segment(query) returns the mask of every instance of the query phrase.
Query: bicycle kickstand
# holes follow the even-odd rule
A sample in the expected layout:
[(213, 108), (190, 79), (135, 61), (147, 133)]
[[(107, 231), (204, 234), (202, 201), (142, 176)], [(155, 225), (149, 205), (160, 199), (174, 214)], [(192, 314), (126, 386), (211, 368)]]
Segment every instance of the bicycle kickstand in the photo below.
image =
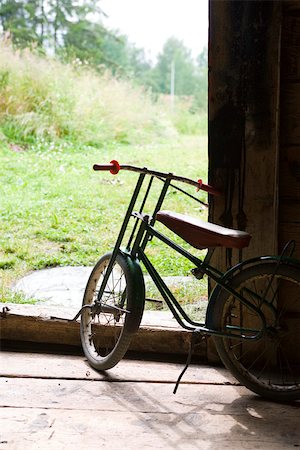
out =
[(184, 374), (188, 368), (191, 362), (191, 361), (195, 346), (199, 344), (200, 343), (196, 343), (196, 339), (199, 334), (201, 338), (200, 342), (207, 338), (203, 335), (201, 331), (194, 330), (192, 333), (191, 341), (190, 342), (189, 351), (186, 362), (185, 366), (179, 376), (175, 385), (173, 392), (173, 394), (176, 394), (180, 382)]

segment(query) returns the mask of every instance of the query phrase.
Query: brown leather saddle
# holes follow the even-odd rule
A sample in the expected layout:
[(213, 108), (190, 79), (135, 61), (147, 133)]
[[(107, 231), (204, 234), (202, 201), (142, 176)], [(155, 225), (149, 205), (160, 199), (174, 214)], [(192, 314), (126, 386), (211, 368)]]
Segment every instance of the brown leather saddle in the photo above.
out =
[(170, 211), (159, 211), (156, 216), (156, 220), (162, 223), (179, 236), (195, 248), (200, 249), (217, 247), (221, 247), (241, 249), (248, 246), (251, 238), (250, 234), (246, 232), (223, 227), (209, 222), (205, 222), (200, 219), (174, 212)]

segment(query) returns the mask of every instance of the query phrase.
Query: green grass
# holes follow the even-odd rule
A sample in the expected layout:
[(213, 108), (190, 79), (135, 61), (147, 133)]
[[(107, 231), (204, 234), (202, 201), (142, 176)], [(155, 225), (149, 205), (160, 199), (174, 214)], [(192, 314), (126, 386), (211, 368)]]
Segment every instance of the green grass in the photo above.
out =
[[(172, 171), (178, 174), (196, 179), (201, 178), (206, 179), (207, 167), (207, 143), (205, 137), (180, 137), (174, 142), (141, 146), (112, 146), (100, 150), (84, 147), (37, 145), (23, 151), (16, 151), (8, 146), (1, 146), (0, 187), (2, 201), (0, 207), (0, 273), (2, 273), (2, 292), (15, 279), (29, 271), (49, 267), (71, 265), (93, 265), (101, 255), (112, 248), (137, 177), (135, 173), (121, 172), (116, 176), (103, 172), (93, 172), (92, 165), (96, 162), (105, 163), (116, 158), (122, 163), (144, 166), (166, 171)], [(168, 249), (159, 246), (154, 241), (149, 248), (151, 258), (164, 275), (186, 275), (189, 267), (183, 258), (175, 258)], [(198, 203), (184, 199), (180, 193), (170, 193), (167, 198), (165, 208), (205, 217), (207, 211), (201, 209)], [(198, 196), (204, 200), (206, 195), (201, 191)], [(195, 188), (188, 189), (195, 195)], [(157, 195), (157, 187), (153, 199)]]
[[(172, 277), (165, 279), (166, 284), (186, 312), (194, 320), (203, 321), (205, 317), (208, 297), (207, 294), (207, 281), (206, 277), (201, 280), (199, 280), (191, 276), (184, 279), (178, 278), (173, 279)], [(147, 300), (146, 303), (146, 309), (155, 310), (168, 310), (168, 308), (162, 297), (152, 280), (147, 276), (145, 277), (146, 295)], [(151, 301), (153, 298), (155, 301)]]

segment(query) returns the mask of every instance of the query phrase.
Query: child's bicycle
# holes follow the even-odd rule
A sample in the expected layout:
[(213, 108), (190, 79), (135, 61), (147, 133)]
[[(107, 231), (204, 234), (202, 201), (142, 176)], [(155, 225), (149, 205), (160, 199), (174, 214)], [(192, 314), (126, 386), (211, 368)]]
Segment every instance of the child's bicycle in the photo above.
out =
[[(194, 199), (200, 201), (174, 183), (179, 182), (189, 184), (214, 195), (218, 194), (217, 190), (208, 185), (171, 174), (125, 165), (120, 166), (115, 160), (106, 165), (94, 165), (94, 170), (108, 170), (114, 175), (121, 169), (140, 173), (113, 251), (102, 256), (93, 269), (85, 290), (82, 308), (75, 318), (81, 314), (81, 339), (84, 352), (91, 366), (100, 371), (109, 369), (116, 365), (126, 353), (132, 338), (139, 328), (145, 304), (145, 287), (143, 275), (140, 265), (141, 261), (178, 323), (184, 328), (191, 331), (194, 337), (213, 336), (218, 353), (222, 361), (238, 381), (257, 394), (273, 400), (284, 401), (300, 399), (300, 359), (299, 355), (300, 337), (300, 262), (290, 258), (295, 243), (289, 243), (280, 256), (263, 256), (241, 262), (223, 273), (209, 264), (213, 249), (217, 247), (240, 249), (248, 246), (251, 237), (247, 232), (229, 229), (178, 213), (162, 210), (162, 205), (169, 188), (174, 188)], [(210, 295), (204, 324), (191, 319), (176, 299), (146, 254), (147, 244), (154, 238), (159, 240), (189, 260), (195, 267), (191, 273), (200, 280), (205, 274), (216, 283)], [(156, 221), (160, 222), (196, 249), (208, 249), (206, 257), (202, 261), (155, 228)], [(162, 183), (161, 190), (151, 215), (144, 213), (155, 178)], [(138, 203), (138, 210), (134, 211)]]

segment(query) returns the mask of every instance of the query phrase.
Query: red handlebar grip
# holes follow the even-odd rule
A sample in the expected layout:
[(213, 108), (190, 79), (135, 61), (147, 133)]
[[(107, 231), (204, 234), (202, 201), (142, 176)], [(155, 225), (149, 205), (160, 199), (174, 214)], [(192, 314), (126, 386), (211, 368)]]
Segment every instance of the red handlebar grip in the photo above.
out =
[(115, 174), (117, 174), (118, 173), (120, 169), (120, 165), (119, 164), (116, 160), (113, 160), (109, 163), (111, 164), (94, 164), (93, 166), (93, 170), (98, 171), (110, 171), (110, 173)]
[(217, 196), (221, 195), (221, 191), (220, 191), (212, 186), (203, 183), (202, 180), (198, 180), (199, 188), (197, 188), (203, 190), (211, 194)]

